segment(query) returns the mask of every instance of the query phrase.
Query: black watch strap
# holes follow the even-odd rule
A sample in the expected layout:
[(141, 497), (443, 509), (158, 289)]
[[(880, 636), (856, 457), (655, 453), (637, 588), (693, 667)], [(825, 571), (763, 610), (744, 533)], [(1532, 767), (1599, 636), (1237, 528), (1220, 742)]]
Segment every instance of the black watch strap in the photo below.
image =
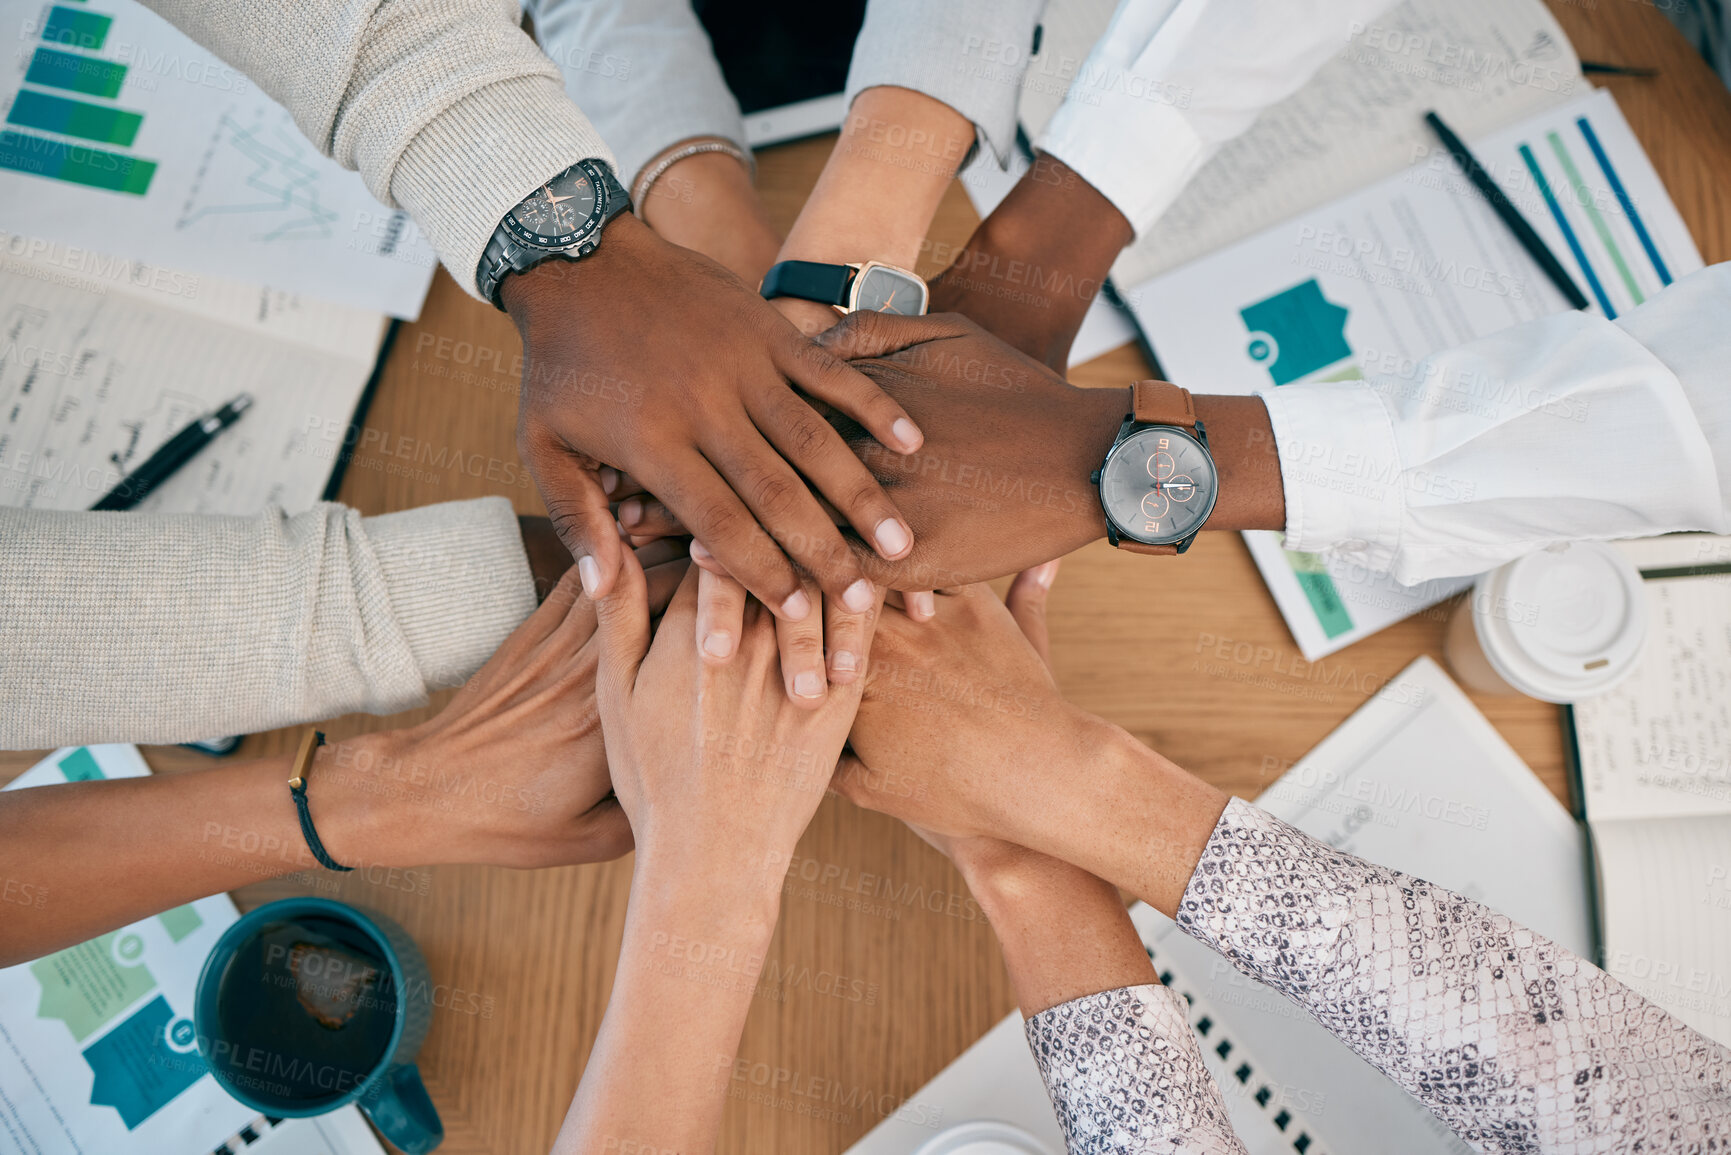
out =
[(849, 287), (857, 272), (851, 265), (789, 260), (774, 264), (763, 278), (759, 294), (766, 299), (786, 297), (808, 300), (836, 306), (845, 306), (848, 302)]

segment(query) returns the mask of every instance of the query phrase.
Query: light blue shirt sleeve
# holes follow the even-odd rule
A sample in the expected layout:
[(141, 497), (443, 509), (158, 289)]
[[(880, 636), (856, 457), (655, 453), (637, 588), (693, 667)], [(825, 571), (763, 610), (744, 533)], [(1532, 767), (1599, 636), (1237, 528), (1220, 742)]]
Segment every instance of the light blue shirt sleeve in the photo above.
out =
[(744, 126), (737, 101), (727, 87), (709, 39), (688, 0), (526, 0), (541, 49), (560, 67), (567, 91), (617, 155), (619, 180), (630, 189), (646, 165), (669, 146), (696, 137), (720, 137), (746, 148)]
[(862, 30), (856, 43), (846, 89), (849, 104), (864, 89), (886, 85), (912, 89), (949, 105), (976, 126), (977, 142), (983, 140), (1003, 166), (1015, 144), (1020, 96), (1045, 0), (869, 0)]

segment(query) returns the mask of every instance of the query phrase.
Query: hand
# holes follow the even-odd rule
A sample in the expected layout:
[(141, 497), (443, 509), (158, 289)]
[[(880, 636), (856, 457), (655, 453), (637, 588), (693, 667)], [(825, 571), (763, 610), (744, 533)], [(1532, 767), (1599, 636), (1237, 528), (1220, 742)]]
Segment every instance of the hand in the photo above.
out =
[(1062, 374), (1067, 368), (1071, 346), (1092, 302), (1103, 287), (1113, 263), (1134, 235), (1128, 221), (1111, 202), (1056, 158), (1041, 153), (1005, 199), (982, 222), (948, 269), (931, 283), (930, 312), (960, 312), (1022, 352)]
[(850, 741), (856, 758), (840, 767), (832, 788), (851, 800), (949, 840), (993, 839), (1021, 846), (1120, 885), (1172, 916), (1227, 798), (1157, 754), (1119, 728), (1064, 701), (1012, 612), (984, 584), (938, 595), (939, 611), (932, 622), (916, 626), (891, 606), (879, 621), (872, 666)]
[(912, 536), (883, 490), (794, 387), (846, 413), (897, 453), (918, 448), (921, 435), (902, 409), (863, 376), (806, 340), (752, 291), (715, 263), (659, 239), (632, 215), (611, 222), (596, 252), (581, 262), (549, 261), (503, 281), (502, 299), (518, 326), (526, 352), (518, 431), (519, 450), (538, 482), (556, 530), (576, 558), (585, 589), (595, 597), (610, 591), (623, 551), (597, 474), (602, 465), (628, 470), (692, 528), (743, 584), (786, 620), (801, 620), (815, 608), (801, 587), (795, 563), (812, 573), (819, 587), (860, 613), (870, 608), (875, 593), (807, 481), (887, 558), (906, 556)]
[(854, 448), (891, 493), (914, 530), (916, 547), (896, 563), (868, 562), (873, 579), (899, 589), (933, 589), (970, 584), (1035, 566), (1104, 536), (1106, 525), (1091, 474), (1101, 464), (1129, 407), (1128, 390), (1080, 389), (967, 320), (952, 314), (921, 319), (860, 312), (821, 336), (818, 343), (845, 357), (920, 416), (927, 438), (920, 452), (903, 457), (881, 453), (851, 422), (838, 421)]
[[(953, 862), (973, 886), (976, 880), (983, 883), (999, 873), (1013, 873), (1033, 863), (1051, 864), (1055, 861), (1021, 847), (990, 837), (953, 837), (910, 823), (910, 830)], [(1005, 594), (1005, 607), (1044, 667), (1050, 672), (1049, 633), (1046, 614), (1047, 598), (1061, 563), (1055, 560), (1018, 574)], [(838, 767), (838, 778), (855, 776), (867, 781), (874, 777), (856, 753), (846, 753)]]
[(696, 647), (698, 581), (728, 582), (695, 569), (686, 576), (651, 640), (645, 581), (634, 558), (627, 558), (620, 586), (599, 602), (601, 658), (597, 692), (614, 788), (637, 839), (639, 869), (668, 870), (669, 878), (753, 879), (779, 856), (790, 853), (825, 791), (859, 704), (858, 686), (837, 688), (816, 710), (795, 709), (781, 689), (773, 619), (757, 601), (745, 605), (737, 654), (726, 665), (704, 661)]
[[(631, 830), (612, 793), (593, 688), (599, 648), (594, 604), (579, 588), (575, 573), (567, 572), (546, 599), (434, 718), (412, 729), (365, 735), (320, 750), (310, 777), (310, 798), (329, 852), (337, 861), (419, 866), (462, 861), (524, 868), (610, 860), (632, 848)], [(664, 547), (648, 547), (650, 603), (658, 610), (667, 604), (687, 567), (683, 559), (655, 564)]]
[[(818, 338), (818, 343), (845, 357), (921, 417), (927, 436), (921, 451), (905, 456), (882, 452), (856, 424), (838, 420), (851, 445), (897, 502), (915, 531), (915, 547), (897, 563), (860, 556), (875, 581), (902, 590), (932, 590), (992, 579), (1063, 555), (1105, 534), (1105, 520), (1090, 475), (1100, 465), (1129, 407), (1128, 390), (1081, 390), (958, 315), (917, 318), (857, 312)], [(645, 495), (623, 500), (619, 519), (629, 534), (649, 536), (682, 531), (677, 516), (662, 502)], [(641, 479), (622, 478), (618, 496), (637, 490)]]

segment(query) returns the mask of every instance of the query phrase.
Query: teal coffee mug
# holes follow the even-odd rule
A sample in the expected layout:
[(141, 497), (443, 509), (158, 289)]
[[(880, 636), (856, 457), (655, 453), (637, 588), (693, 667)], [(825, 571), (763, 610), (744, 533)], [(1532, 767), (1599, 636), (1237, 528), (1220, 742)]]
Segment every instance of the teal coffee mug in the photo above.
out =
[(222, 935), (203, 966), (195, 997), (194, 1024), (198, 1046), (213, 1077), (235, 1099), (269, 1117), (307, 1117), (357, 1103), (388, 1140), (410, 1155), (425, 1155), (443, 1140), (443, 1128), (413, 1060), (431, 1022), (431, 987), (424, 957), (409, 936), (388, 918), (334, 901), (308, 897), (271, 902), (244, 915)]

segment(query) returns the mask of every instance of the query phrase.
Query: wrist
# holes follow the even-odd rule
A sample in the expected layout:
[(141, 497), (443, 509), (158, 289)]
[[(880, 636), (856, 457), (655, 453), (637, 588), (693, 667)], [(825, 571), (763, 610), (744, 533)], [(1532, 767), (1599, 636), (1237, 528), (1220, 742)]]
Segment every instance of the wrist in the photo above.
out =
[[(423, 865), (438, 861), (463, 861), (462, 848), (444, 827), (428, 821), (428, 814), (410, 812), (403, 800), (406, 794), (404, 775), (412, 782), (412, 768), (421, 765), (407, 731), (386, 731), (355, 736), (318, 748), (306, 775), (309, 810), (326, 853), (339, 864), (352, 867), (366, 865), (400, 866)], [(309, 866), (318, 866), (303, 840), (300, 851)]]
[(876, 261), (905, 268), (914, 268), (935, 210), (975, 140), (972, 123), (945, 103), (911, 90), (883, 85), (865, 90), (854, 100), (836, 144), (813, 191), (782, 248), (781, 258), (837, 263)]
[(676, 926), (689, 937), (745, 945), (768, 942), (779, 916), (781, 890), (791, 855), (770, 849), (750, 851), (735, 846), (724, 852), (709, 852), (685, 842), (673, 848), (650, 839), (640, 840), (634, 857), (630, 904), (633, 912), (641, 911), (647, 921), (664, 930)]
[(1107, 536), (1107, 523), (1094, 475), (1102, 466), (1131, 407), (1128, 388), (1094, 388), (1076, 387), (1075, 415), (1067, 430), (1071, 437), (1070, 459), (1067, 469), (1073, 482), (1088, 498), (1080, 515), (1075, 520), (1075, 532), (1057, 557)]
[[(748, 166), (729, 152), (703, 152), (684, 157), (663, 170), (646, 189), (638, 207), (642, 220), (663, 239), (707, 256), (755, 287), (775, 260), (782, 241), (759, 198)], [(666, 151), (670, 154), (698, 142), (686, 141)], [(652, 172), (660, 157), (648, 167)]]
[(500, 302), (523, 334), (538, 316), (556, 317), (564, 325), (581, 318), (581, 311), (573, 309), (573, 300), (603, 289), (619, 266), (655, 260), (656, 250), (664, 244), (638, 216), (626, 211), (604, 225), (596, 250), (579, 260), (554, 256), (523, 272), (508, 272), (500, 282)]
[(1216, 505), (1204, 528), (1214, 530), (1239, 530), (1254, 529), (1285, 530), (1284, 484), (1269, 415), (1262, 400), (1254, 396), (1195, 395), (1194, 400), (1197, 416), (1207, 429), (1209, 450), (1214, 460), (1219, 483)]

